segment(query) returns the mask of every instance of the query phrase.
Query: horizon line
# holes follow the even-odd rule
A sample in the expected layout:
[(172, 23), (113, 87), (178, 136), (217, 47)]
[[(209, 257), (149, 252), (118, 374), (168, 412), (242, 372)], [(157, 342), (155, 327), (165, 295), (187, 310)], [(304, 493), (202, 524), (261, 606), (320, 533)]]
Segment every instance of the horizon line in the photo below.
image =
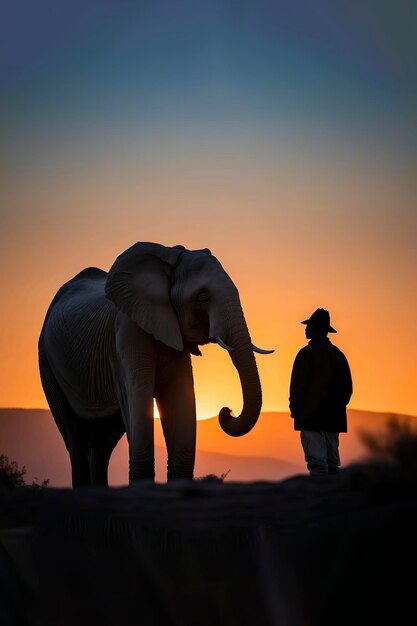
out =
[[(355, 411), (359, 412), (379, 414), (400, 416), (401, 417), (406, 417), (417, 418), (417, 414), (415, 415), (408, 413), (403, 413), (392, 410), (359, 409), (357, 408), (348, 406), (346, 411)], [(32, 411), (44, 411), (51, 412), (50, 408), (38, 407), (4, 406), (0, 406), (0, 410), (9, 410)], [(289, 414), (289, 409), (287, 410), (261, 410), (260, 414), (277, 413), (282, 413)], [(197, 421), (204, 421), (212, 419), (218, 419), (218, 415), (214, 415), (207, 417), (197, 417)], [(155, 415), (154, 419), (160, 419), (159, 415)], [(87, 419), (101, 419), (99, 418), (84, 418)]]

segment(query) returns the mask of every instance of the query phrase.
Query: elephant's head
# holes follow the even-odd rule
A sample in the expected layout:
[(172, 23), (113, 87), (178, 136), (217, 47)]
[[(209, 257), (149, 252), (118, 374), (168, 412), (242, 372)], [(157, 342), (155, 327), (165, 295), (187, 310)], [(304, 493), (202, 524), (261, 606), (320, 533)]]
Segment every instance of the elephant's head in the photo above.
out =
[(254, 352), (274, 352), (261, 350), (252, 345), (239, 298), (238, 290), (219, 262), (208, 249), (189, 251), (182, 246), (166, 247), (157, 243), (138, 242), (119, 256), (109, 271), (106, 287), (106, 295), (145, 331), (174, 350), (183, 350), (186, 346), (194, 355), (201, 355), (198, 345), (216, 342), (229, 351), (233, 362), (239, 373), (243, 395), (243, 409), (240, 416), (233, 417), (229, 408), (221, 408), (219, 419), (222, 429), (231, 436), (241, 436), (250, 431), (258, 419), (262, 403), (262, 392)]

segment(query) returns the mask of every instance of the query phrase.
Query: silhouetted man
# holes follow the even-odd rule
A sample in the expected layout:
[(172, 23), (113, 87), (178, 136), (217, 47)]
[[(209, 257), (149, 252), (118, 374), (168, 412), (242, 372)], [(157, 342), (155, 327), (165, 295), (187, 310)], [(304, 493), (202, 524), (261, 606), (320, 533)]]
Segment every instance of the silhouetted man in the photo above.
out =
[(352, 395), (352, 379), (348, 362), (344, 354), (328, 340), (327, 334), (337, 332), (330, 324), (330, 316), (327, 310), (319, 308), (306, 320), (300, 323), (306, 324), (305, 334), (310, 343), (298, 352), (294, 362), (291, 376), (289, 401), (291, 416), (294, 420), (294, 429), (300, 432), (305, 458), (310, 475), (323, 474), (338, 474), (340, 465), (339, 444), (339, 432), (347, 432), (347, 414), (346, 407)]

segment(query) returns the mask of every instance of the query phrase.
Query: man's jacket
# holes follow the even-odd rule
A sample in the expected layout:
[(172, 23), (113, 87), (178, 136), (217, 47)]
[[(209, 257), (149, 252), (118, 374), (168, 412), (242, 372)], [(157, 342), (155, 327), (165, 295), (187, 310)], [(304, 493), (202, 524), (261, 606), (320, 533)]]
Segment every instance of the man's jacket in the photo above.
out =
[(320, 339), (311, 339), (308, 344), (299, 351), (295, 359), (291, 376), (290, 389), (290, 411), (293, 418), (295, 430), (325, 430), (339, 432), (347, 432), (347, 416), (346, 407), (352, 395), (352, 380), (348, 361), (342, 352), (326, 338)]

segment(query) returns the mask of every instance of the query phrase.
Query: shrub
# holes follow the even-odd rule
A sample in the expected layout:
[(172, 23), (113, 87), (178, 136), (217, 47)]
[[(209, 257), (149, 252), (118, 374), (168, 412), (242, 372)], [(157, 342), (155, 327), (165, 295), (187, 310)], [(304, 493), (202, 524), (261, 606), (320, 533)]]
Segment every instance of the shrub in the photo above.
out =
[(37, 478), (29, 485), (25, 482), (26, 468), (25, 466), (19, 467), (16, 461), (10, 461), (6, 455), (0, 453), (0, 487), (4, 487), (12, 489), (28, 486), (36, 488), (46, 488), (49, 484), (49, 479), (44, 479), (40, 484)]

